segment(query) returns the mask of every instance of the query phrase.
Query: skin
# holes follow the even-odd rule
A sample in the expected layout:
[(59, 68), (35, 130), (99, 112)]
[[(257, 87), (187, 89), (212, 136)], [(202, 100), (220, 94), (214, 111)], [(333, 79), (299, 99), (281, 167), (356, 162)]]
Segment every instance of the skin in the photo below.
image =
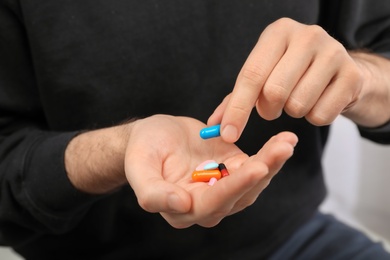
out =
[[(272, 137), (257, 154), (249, 156), (239, 149), (236, 145), (225, 142), (220, 138), (205, 141), (199, 137), (199, 130), (206, 126), (199, 121), (188, 117), (177, 117), (165, 115), (157, 115), (125, 125), (88, 132), (82, 134), (71, 141), (65, 154), (65, 161), (69, 178), (76, 187), (86, 192), (98, 194), (111, 192), (128, 182), (135, 192), (140, 206), (148, 212), (159, 212), (173, 227), (183, 228), (196, 224), (207, 227), (215, 226), (225, 217), (239, 211), (252, 204), (282, 166), (286, 160), (292, 156), (294, 148), (298, 140), (294, 133), (284, 132)], [(205, 182), (193, 182), (191, 176), (193, 171), (199, 163), (211, 158), (219, 162), (224, 162), (230, 172), (230, 176), (222, 179), (211, 187)], [(84, 144), (93, 142), (98, 143), (98, 147), (89, 147)], [(86, 161), (95, 163), (89, 165)]]
[(389, 60), (372, 54), (361, 52), (348, 52), (340, 43), (330, 36), (320, 27), (316, 25), (304, 25), (288, 18), (282, 18), (267, 27), (261, 35), (257, 43), (244, 64), (238, 76), (232, 93), (228, 95), (210, 117), (208, 121), (209, 126), (221, 122), (221, 135), (225, 141), (232, 143), (238, 140), (247, 122), (251, 110), (256, 107), (258, 113), (263, 119), (272, 120), (278, 118), (283, 111), (295, 118), (305, 117), (311, 123), (318, 126), (329, 125), (341, 114), (349, 118), (358, 124), (367, 127), (376, 127), (390, 121), (390, 81), (389, 74), (390, 64)]
[[(233, 90), (223, 101), (209, 118), (208, 125), (221, 124), (221, 138), (202, 140), (198, 131), (206, 125), (192, 118), (158, 115), (117, 126), (83, 133), (73, 139), (65, 151), (65, 164), (69, 179), (76, 188), (85, 192), (97, 194), (110, 192), (129, 183), (135, 192), (140, 206), (148, 212), (159, 212), (168, 223), (177, 228), (183, 228), (196, 224), (207, 227), (215, 226), (225, 217), (240, 211), (253, 203), (292, 154), (298, 139), (293, 133), (283, 132), (273, 137), (254, 155), (248, 156), (234, 145), (243, 131), (251, 111), (255, 107), (261, 117), (270, 120), (278, 118), (283, 111), (295, 118), (305, 117), (311, 123), (318, 126), (332, 123), (336, 117), (342, 114), (361, 126), (372, 127), (380, 126), (390, 120), (390, 61), (377, 55), (361, 52), (349, 52), (321, 28), (315, 25), (305, 25), (284, 17), (270, 25), (265, 29), (241, 70)], [(208, 159), (225, 163), (230, 173), (229, 177), (223, 178), (211, 187), (205, 183), (195, 183), (191, 181), (191, 173), (199, 163)]]

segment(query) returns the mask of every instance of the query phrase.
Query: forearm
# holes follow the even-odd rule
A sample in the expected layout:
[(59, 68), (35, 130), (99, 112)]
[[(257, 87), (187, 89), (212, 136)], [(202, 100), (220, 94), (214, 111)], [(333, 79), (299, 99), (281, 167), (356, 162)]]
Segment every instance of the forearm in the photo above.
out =
[(79, 135), (72, 139), (65, 151), (65, 165), (68, 176), (72, 184), (81, 191), (93, 194), (100, 194), (112, 191), (126, 183), (126, 179), (124, 171), (124, 158), (128, 140), (132, 126), (131, 123), (108, 128), (86, 132)]
[(360, 52), (351, 52), (351, 56), (362, 70), (363, 82), (362, 91), (361, 91), (356, 103), (351, 106), (342, 114), (353, 121), (357, 124), (366, 127), (377, 127), (387, 123), (390, 119), (390, 60), (375, 54)]

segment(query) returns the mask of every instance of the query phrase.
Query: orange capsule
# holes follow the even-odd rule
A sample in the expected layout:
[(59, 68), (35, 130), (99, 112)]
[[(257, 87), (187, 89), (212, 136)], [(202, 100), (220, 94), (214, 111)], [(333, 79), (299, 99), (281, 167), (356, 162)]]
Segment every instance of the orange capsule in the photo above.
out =
[(196, 182), (209, 182), (211, 178), (216, 178), (217, 180), (221, 179), (221, 172), (217, 169), (213, 169), (215, 170), (208, 170), (198, 171), (194, 171), (192, 174), (192, 180)]

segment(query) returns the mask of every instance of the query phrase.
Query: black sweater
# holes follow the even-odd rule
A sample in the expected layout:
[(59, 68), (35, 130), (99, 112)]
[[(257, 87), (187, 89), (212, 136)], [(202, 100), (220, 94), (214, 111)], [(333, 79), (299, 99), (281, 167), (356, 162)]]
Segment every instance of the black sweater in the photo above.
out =
[[(165, 222), (159, 214), (150, 214), (140, 208), (130, 187), (126, 186), (114, 193), (103, 196), (94, 196), (82, 193), (73, 188), (66, 176), (63, 159), (65, 147), (71, 138), (80, 131), (115, 125), (128, 118), (149, 116), (158, 113), (189, 116), (205, 121), (226, 94), (230, 92), (240, 69), (265, 26), (279, 18), (285, 16), (307, 24), (319, 24), (350, 49), (365, 48), (390, 57), (390, 0), (328, 0), (264, 1), (236, 0), (212, 1), (166, 0), (135, 0), (26, 1), (0, 0), (0, 243), (11, 246), (28, 259), (139, 259), (259, 259), (269, 254), (314, 213), (326, 194), (322, 175), (321, 158), (329, 127), (316, 127), (301, 119), (293, 119), (285, 115), (268, 123), (254, 113), (237, 145), (248, 154), (254, 154), (269, 137), (281, 131), (287, 130), (295, 132), (300, 140), (292, 158), (253, 205), (242, 212), (226, 218), (216, 227), (207, 229), (196, 226), (181, 230), (174, 229)], [(363, 134), (378, 142), (390, 143), (390, 124), (374, 130), (361, 129)]]

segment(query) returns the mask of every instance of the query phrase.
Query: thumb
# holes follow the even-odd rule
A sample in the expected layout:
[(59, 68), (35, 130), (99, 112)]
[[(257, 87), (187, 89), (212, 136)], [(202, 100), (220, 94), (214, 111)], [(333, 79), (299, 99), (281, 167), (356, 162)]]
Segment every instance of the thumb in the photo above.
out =
[(140, 206), (146, 211), (154, 213), (158, 212), (175, 213), (184, 213), (189, 211), (191, 207), (191, 198), (187, 191), (181, 187), (173, 183), (168, 182), (162, 178), (162, 173), (161, 162), (154, 163), (152, 159), (143, 159), (139, 155), (139, 153), (134, 153), (132, 154), (128, 154), (125, 163), (125, 169), (127, 180), (134, 191)]
[(191, 206), (191, 200), (189, 194), (185, 190), (178, 186), (174, 184), (167, 182), (162, 179), (157, 178), (153, 180), (153, 179), (146, 180), (147, 184), (140, 183), (134, 187), (133, 188), (137, 197), (138, 202), (141, 207), (146, 211), (154, 213), (158, 212), (171, 213), (185, 213), (189, 211)]

